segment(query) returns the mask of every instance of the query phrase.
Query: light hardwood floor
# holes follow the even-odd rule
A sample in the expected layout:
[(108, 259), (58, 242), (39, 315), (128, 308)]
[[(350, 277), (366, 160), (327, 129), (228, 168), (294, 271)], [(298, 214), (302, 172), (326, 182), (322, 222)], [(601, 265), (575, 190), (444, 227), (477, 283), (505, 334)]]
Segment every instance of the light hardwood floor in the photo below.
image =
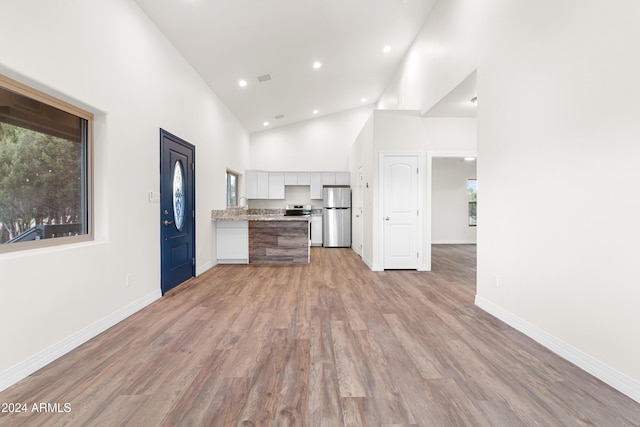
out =
[(313, 248), (311, 265), (279, 266), (217, 266), (26, 379), (0, 394), (0, 402), (45, 402), (71, 405), (68, 413), (0, 414), (0, 425), (7, 426), (248, 426), (252, 425), (339, 426), (640, 426), (640, 405), (563, 360), (475, 306), (475, 246), (434, 246), (433, 272), (399, 271), (371, 272), (350, 249)]

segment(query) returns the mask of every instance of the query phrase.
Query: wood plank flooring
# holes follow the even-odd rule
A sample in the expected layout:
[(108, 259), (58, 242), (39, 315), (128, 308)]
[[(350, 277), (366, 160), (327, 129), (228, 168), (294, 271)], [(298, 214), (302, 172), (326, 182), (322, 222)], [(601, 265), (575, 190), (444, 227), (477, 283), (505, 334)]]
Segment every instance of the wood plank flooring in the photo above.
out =
[[(27, 413), (0, 413), (0, 426), (13, 426), (397, 426), (640, 426), (640, 405), (558, 357), (511, 328), (475, 307), (475, 246), (434, 246), (433, 272), (400, 271), (370, 272), (351, 249), (312, 248), (311, 265), (269, 266), (221, 265), (181, 286), (158, 301), (0, 394), (0, 403), (24, 402), (29, 405)], [(45, 413), (31, 412), (33, 403), (58, 403), (63, 412)], [(70, 412), (64, 412), (64, 403), (70, 404)]]

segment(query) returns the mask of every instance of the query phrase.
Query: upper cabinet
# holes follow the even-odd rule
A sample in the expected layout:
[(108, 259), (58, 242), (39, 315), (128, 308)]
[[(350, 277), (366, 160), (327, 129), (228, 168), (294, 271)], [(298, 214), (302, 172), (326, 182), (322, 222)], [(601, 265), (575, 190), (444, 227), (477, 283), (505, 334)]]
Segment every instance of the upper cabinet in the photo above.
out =
[(310, 179), (311, 173), (309, 172), (298, 172), (297, 175), (297, 185), (310, 185), (311, 183)]
[(338, 185), (350, 185), (350, 172), (336, 172), (335, 175), (335, 184)]
[(275, 171), (269, 172), (265, 171), (247, 170), (245, 176), (246, 195), (247, 199), (285, 199), (285, 187), (288, 185), (301, 185), (310, 186), (310, 199), (322, 199), (322, 189), (323, 185), (350, 185), (350, 172), (346, 171), (330, 172), (281, 172)]
[(247, 170), (245, 176), (245, 185), (246, 189), (245, 194), (247, 199), (269, 199), (269, 173), (267, 172), (251, 170)]
[(322, 199), (323, 173), (319, 172), (312, 172), (310, 175), (310, 199)]
[(252, 170), (247, 170), (245, 173), (245, 196), (249, 199), (257, 199), (257, 179), (258, 181), (257, 173), (259, 172)]
[(322, 175), (322, 184), (325, 185), (334, 185), (336, 184), (335, 177), (335, 172), (323, 172)]
[(286, 172), (284, 173), (285, 179), (284, 185), (298, 185), (298, 173), (296, 172)]
[(284, 172), (268, 172), (268, 199), (285, 199), (285, 176)]

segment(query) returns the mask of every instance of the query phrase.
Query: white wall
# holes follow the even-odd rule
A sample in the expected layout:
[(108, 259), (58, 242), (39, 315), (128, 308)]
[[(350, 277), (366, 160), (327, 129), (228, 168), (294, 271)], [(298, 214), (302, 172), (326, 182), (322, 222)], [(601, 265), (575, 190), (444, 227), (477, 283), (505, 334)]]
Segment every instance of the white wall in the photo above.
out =
[(372, 111), (371, 105), (340, 113), (324, 116), (294, 124), (251, 134), (250, 140), (251, 154), (251, 169), (285, 171), (338, 171), (347, 170), (347, 161), (350, 148)]
[[(159, 204), (148, 202), (148, 191), (159, 191), (159, 128), (163, 128), (196, 145), (197, 270), (201, 271), (211, 266), (215, 260), (214, 229), (210, 220), (210, 210), (225, 205), (224, 167), (245, 170), (249, 163), (249, 134), (131, 0), (89, 1), (58, 0), (54, 2), (27, 1), (3, 3), (0, 37), (3, 41), (0, 70), (3, 74), (95, 113), (94, 153), (96, 241), (92, 243), (79, 244), (0, 255), (1, 282), (0, 317), (1, 324), (19, 326), (5, 328), (0, 356), (0, 389), (46, 360), (46, 353), (64, 341), (66, 345), (88, 338), (107, 322), (158, 297), (160, 292)], [(133, 275), (132, 287), (125, 287), (127, 273)]]
[[(349, 157), (349, 170), (351, 171), (352, 183), (352, 200), (358, 200), (358, 191), (362, 191), (362, 205), (363, 210), (362, 215), (362, 260), (371, 268), (373, 268), (373, 201), (374, 195), (373, 186), (375, 162), (374, 159), (374, 114), (371, 114), (360, 132), (350, 148)], [(363, 179), (362, 190), (359, 189), (356, 181), (358, 177), (358, 171), (361, 166)], [(352, 217), (352, 225), (356, 223)], [(352, 214), (356, 214), (355, 210)]]
[(606, 2), (594, 0), (547, 0), (532, 2), (452, 0), (438, 3), (379, 105), (406, 107), (425, 111), (477, 67), (478, 85), (478, 180), (482, 190), (479, 208), (477, 303), (632, 397), (640, 401), (640, 336), (636, 331), (640, 320), (640, 288), (636, 284), (639, 234), (636, 218), (640, 203), (635, 195), (639, 129), (640, 64), (635, 53), (640, 51), (640, 2), (629, 0)]
[[(251, 134), (250, 138), (251, 156), (251, 169), (271, 171), (348, 171), (348, 162), (349, 150), (371, 113), (373, 107), (367, 106), (297, 123)], [(249, 207), (253, 209), (282, 209), (286, 204), (301, 203), (310, 203), (313, 208), (322, 208), (322, 200), (311, 200), (309, 187), (286, 186), (285, 200), (249, 200)], [(239, 193), (244, 194), (242, 187)]]
[(477, 227), (468, 225), (468, 179), (476, 179), (476, 166), (475, 161), (466, 161), (462, 158), (441, 158), (435, 157), (432, 162), (432, 229), (431, 238), (433, 244), (471, 244), (476, 243), (476, 231)]
[(639, 84), (640, 62), (631, 52), (640, 52), (640, 3), (631, 1), (597, 2), (555, 2), (545, 1), (536, 7), (536, 13), (514, 7), (514, 24), (540, 26), (541, 32), (514, 34), (510, 43), (497, 43), (479, 63), (479, 153), (478, 176), (483, 188), (479, 242), (492, 241), (491, 246), (480, 246), (478, 272), (478, 295), (483, 299), (541, 329), (623, 375), (621, 388), (640, 400), (640, 336), (636, 328), (640, 323), (640, 288), (637, 284), (640, 234), (637, 223), (640, 200), (636, 198), (640, 127)]

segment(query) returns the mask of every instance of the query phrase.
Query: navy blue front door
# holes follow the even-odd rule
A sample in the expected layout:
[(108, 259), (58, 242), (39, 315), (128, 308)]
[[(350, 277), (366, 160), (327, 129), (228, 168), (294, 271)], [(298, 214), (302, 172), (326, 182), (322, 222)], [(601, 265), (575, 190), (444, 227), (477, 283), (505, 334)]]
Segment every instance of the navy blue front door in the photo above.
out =
[(161, 146), (160, 161), (161, 165), (160, 202), (161, 260), (161, 288), (163, 294), (195, 275), (195, 147), (183, 140), (161, 129), (160, 134)]

